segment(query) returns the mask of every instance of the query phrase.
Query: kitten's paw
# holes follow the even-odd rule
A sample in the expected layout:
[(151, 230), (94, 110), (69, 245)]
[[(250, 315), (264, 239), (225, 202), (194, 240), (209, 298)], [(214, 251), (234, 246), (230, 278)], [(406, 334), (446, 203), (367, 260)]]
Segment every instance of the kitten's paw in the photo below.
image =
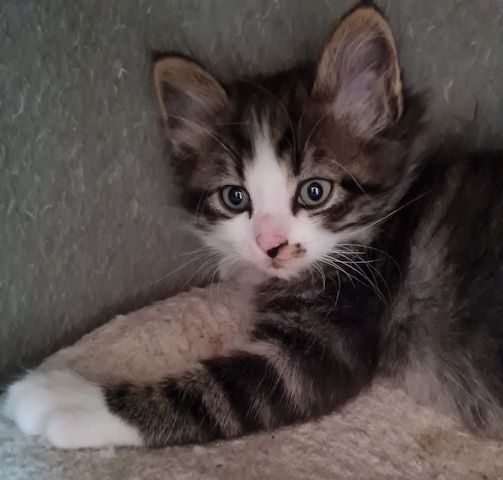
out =
[(23, 433), (29, 435), (42, 434), (46, 426), (48, 418), (48, 414), (54, 409), (58, 408), (62, 402), (59, 397), (63, 384), (66, 388), (70, 387), (69, 383), (74, 377), (66, 371), (56, 371), (43, 374), (37, 372), (32, 372), (10, 386), (7, 391), (3, 410), (5, 415), (16, 423)]
[(117, 416), (111, 413), (107, 408), (103, 393), (99, 386), (65, 370), (56, 370), (47, 372), (32, 372), (22, 379), (9, 387), (4, 406), (4, 413), (15, 422), (24, 433), (30, 435), (43, 435), (55, 446), (61, 448), (97, 448), (109, 445), (142, 445), (142, 439), (137, 429), (125, 423)]
[(125, 423), (107, 410), (92, 412), (81, 409), (72, 408), (67, 410), (59, 410), (50, 415), (45, 432), (46, 437), (55, 447), (67, 449), (88, 448), (99, 448), (107, 446), (140, 446), (143, 442), (137, 429)]

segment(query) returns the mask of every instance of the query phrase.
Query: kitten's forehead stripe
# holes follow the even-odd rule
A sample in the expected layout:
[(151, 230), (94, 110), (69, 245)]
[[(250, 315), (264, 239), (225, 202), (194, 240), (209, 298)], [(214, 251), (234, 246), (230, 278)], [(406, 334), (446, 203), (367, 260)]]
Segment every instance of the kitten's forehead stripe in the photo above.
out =
[(238, 177), (241, 183), (244, 181), (244, 173), (245, 165), (250, 159), (252, 152), (252, 145), (248, 128), (247, 122), (241, 117), (240, 112), (235, 112), (232, 118), (221, 126), (226, 130), (226, 134), (229, 143), (232, 149), (232, 154), (230, 160), (232, 172)]
[(246, 185), (254, 203), (254, 211), (260, 214), (272, 214), (283, 217), (287, 217), (290, 213), (291, 183), (288, 172), (284, 164), (277, 155), (277, 150), (273, 144), (271, 136), (267, 125), (263, 124), (260, 128), (256, 130), (253, 142), (253, 149), (252, 160), (245, 170), (245, 179)]

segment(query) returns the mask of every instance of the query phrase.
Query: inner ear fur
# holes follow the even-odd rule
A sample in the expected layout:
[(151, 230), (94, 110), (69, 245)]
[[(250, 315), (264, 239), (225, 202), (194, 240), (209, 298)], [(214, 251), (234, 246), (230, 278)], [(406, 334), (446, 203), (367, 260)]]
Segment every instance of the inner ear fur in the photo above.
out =
[(224, 89), (212, 75), (195, 63), (184, 58), (173, 56), (158, 59), (154, 64), (153, 73), (156, 92), (161, 115), (168, 129), (170, 137), (174, 144), (190, 141), (191, 137), (208, 130), (217, 113), (224, 108), (227, 102), (227, 95)]
[(319, 63), (313, 93), (328, 102), (331, 113), (339, 120), (346, 122), (359, 136), (372, 137), (399, 119), (402, 113), (402, 84), (395, 43), (390, 28), (381, 14), (371, 6), (363, 6), (357, 8), (344, 17), (339, 23), (324, 49)]

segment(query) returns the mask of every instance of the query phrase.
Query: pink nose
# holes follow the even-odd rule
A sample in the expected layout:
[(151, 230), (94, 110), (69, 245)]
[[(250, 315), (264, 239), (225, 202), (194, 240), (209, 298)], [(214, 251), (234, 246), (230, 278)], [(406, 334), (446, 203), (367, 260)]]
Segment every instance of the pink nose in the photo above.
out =
[(256, 242), (260, 249), (266, 253), (273, 259), (276, 255), (279, 247), (285, 243), (286, 243), (285, 237), (277, 233), (273, 232), (269, 232), (265, 233), (260, 233), (256, 238)]

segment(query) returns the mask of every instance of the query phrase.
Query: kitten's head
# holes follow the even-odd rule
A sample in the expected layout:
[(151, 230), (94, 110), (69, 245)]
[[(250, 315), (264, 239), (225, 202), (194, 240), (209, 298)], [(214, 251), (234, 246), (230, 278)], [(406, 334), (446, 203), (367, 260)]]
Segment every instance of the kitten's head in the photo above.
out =
[(404, 101), (395, 45), (388, 25), (377, 11), (370, 7), (360, 7), (342, 19), (326, 46), (316, 68), (300, 69), (255, 81), (239, 81), (227, 87), (222, 86), (214, 77), (194, 63), (179, 57), (165, 57), (155, 64), (154, 75), (164, 123), (172, 149), (172, 162), (181, 184), (184, 203), (196, 217), (196, 225), (205, 244), (221, 254), (223, 264), (235, 262), (250, 264), (271, 276), (288, 278), (322, 261), (330, 262), (331, 255), (351, 244), (368, 243), (375, 233), (380, 221), (393, 210), (409, 185), (414, 165), (407, 153), (419, 126), (420, 108)]

